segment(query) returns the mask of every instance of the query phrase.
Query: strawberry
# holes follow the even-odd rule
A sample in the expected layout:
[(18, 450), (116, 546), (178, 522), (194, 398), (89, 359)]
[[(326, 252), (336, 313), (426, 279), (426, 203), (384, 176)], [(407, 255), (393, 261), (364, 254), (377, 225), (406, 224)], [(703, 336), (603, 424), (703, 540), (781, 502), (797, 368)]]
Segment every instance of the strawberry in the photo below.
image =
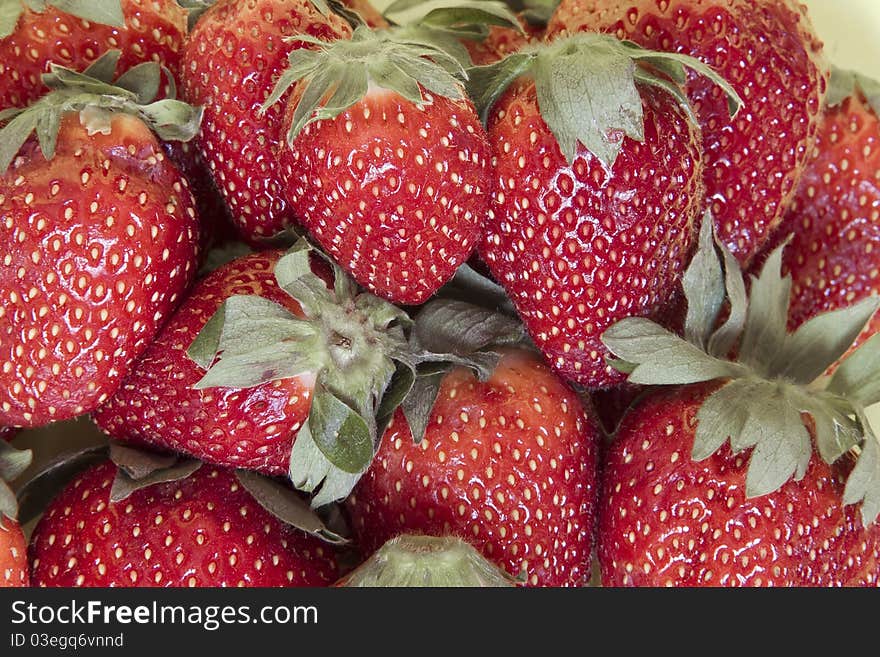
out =
[(350, 32), (347, 24), (336, 14), (322, 15), (310, 0), (220, 0), (201, 15), (191, 31), (182, 55), (181, 94), (190, 103), (204, 107), (205, 113), (203, 128), (196, 141), (241, 235), (250, 242), (271, 236), (298, 222), (284, 197), (275, 152), (283, 109), (281, 105), (270, 107), (264, 114), (259, 110), (285, 66), (289, 52), (304, 45), (303, 41), (287, 42), (286, 37), (300, 34), (329, 39), (347, 36)]
[[(677, 386), (647, 393), (626, 413), (604, 462), (598, 530), (598, 555), (603, 584), (613, 586), (876, 586), (880, 579), (880, 445), (864, 409), (880, 399), (880, 340), (871, 340), (842, 363), (830, 381), (818, 381), (828, 366), (839, 359), (880, 305), (877, 297), (816, 317), (791, 334), (785, 331), (791, 279), (780, 275), (782, 248), (772, 253), (759, 275), (751, 278), (749, 298), (736, 257), (720, 243), (724, 267), (714, 251), (711, 216), (704, 219), (700, 248), (686, 274), (684, 288), (688, 304), (684, 339), (643, 318), (626, 318), (605, 331), (603, 339), (633, 383)], [(727, 318), (718, 325), (727, 289)], [(733, 350), (737, 361), (725, 359)]]
[(9, 587), (24, 587), (29, 586), (29, 572), (27, 558), (27, 542), (19, 525), (13, 521), (7, 520), (0, 528), (0, 588)]
[(0, 5), (8, 6), (0, 23), (0, 109), (25, 106), (47, 91), (40, 75), (50, 72), (50, 62), (81, 72), (109, 49), (121, 50), (120, 73), (141, 63), (154, 61), (164, 64), (173, 76), (177, 76), (186, 30), (186, 14), (174, 0), (90, 0), (86, 2), (46, 2), (43, 10), (35, 11), (32, 7), (43, 3), (25, 2), (21, 0), (1, 0)]
[(686, 89), (702, 127), (702, 144), (706, 165), (703, 173), (707, 205), (714, 215), (719, 236), (745, 267), (779, 223), (810, 153), (827, 79), (821, 60), (821, 44), (813, 30), (803, 6), (795, 0), (612, 0), (599, 3), (588, 0), (562, 0), (548, 26), (548, 38), (585, 31), (607, 32), (649, 48), (695, 56), (730, 82), (746, 105), (735, 122), (729, 122), (726, 99), (706, 78), (689, 75)]
[[(283, 125), (290, 128), (279, 155), (286, 199), (311, 235), (357, 282), (379, 296), (400, 304), (418, 305), (432, 296), (470, 255), (482, 235), (491, 184), (488, 141), (474, 109), (453, 73), (464, 75), (461, 66), (429, 37), (421, 40), (414, 30), (374, 32), (359, 26), (351, 39), (319, 44), (318, 49), (293, 51), (289, 72), (282, 76), (267, 106), (297, 83), (288, 100)], [(338, 91), (328, 100), (326, 95), (338, 86)]]
[(461, 536), (480, 550), (488, 559), (515, 575), (522, 573), (531, 586), (583, 585), (589, 580), (597, 483), (596, 456), (599, 431), (595, 420), (573, 392), (534, 356), (523, 351), (507, 350), (487, 380), (481, 383), (470, 369), (461, 366), (444, 375), (425, 411), (424, 438), (414, 440), (412, 426), (403, 410), (398, 410), (384, 435), (374, 463), (345, 502), (359, 547), (369, 553), (399, 533)]
[[(607, 353), (599, 339), (603, 330), (622, 317), (657, 315), (674, 291), (695, 241), (694, 220), (704, 202), (697, 128), (687, 119), (688, 108), (681, 91), (669, 80), (636, 64), (644, 61), (683, 80), (685, 64), (714, 80), (729, 97), (734, 112), (737, 99), (730, 87), (697, 61), (650, 52), (603, 35), (583, 34), (509, 56), (497, 64), (471, 69), (471, 84), (486, 119), (494, 154), (496, 183), (492, 210), (479, 253), (495, 278), (504, 286), (536, 345), (557, 373), (567, 379), (591, 388), (607, 388), (624, 379), (604, 361)], [(576, 92), (579, 102), (569, 102)]]
[(702, 461), (690, 460), (698, 413), (715, 386), (695, 385), (654, 393), (627, 416), (607, 457), (599, 529), (600, 542), (599, 555), (603, 584), (612, 586), (713, 585), (790, 586), (877, 585), (880, 577), (880, 524), (866, 532), (856, 510), (842, 505), (846, 465), (830, 466), (815, 457), (800, 481), (788, 481), (772, 493), (751, 499), (747, 496), (747, 459), (726, 447)]
[(104, 461), (79, 474), (48, 506), (34, 530), (29, 547), (33, 585), (58, 587), (155, 586), (174, 587), (193, 586), (326, 586), (337, 578), (337, 565), (331, 548), (318, 540), (286, 525), (263, 508), (230, 471), (203, 466), (185, 478), (142, 487), (115, 502), (110, 495), (118, 470), (112, 461)]
[[(237, 259), (202, 279), (135, 365), (116, 393), (92, 415), (100, 428), (122, 441), (145, 444), (185, 453), (221, 466), (258, 470), (271, 475), (302, 474), (296, 481), (303, 485), (311, 478), (300, 470), (314, 462), (302, 452), (316, 445), (341, 467), (338, 480), (347, 481), (370, 463), (379, 405), (395, 371), (395, 361), (407, 350), (400, 323), (409, 321), (401, 311), (371, 295), (357, 291), (338, 268), (328, 271), (327, 262), (304, 246), (284, 256), (280, 251), (259, 252)], [(334, 421), (349, 422), (341, 441)]]
[[(199, 111), (172, 99), (145, 104), (158, 88), (160, 72), (157, 64), (143, 64), (136, 75), (118, 79), (121, 85), (143, 84), (143, 88), (112, 86), (99, 77), (115, 69), (116, 50), (94, 64), (91, 77), (57, 67), (43, 79), (56, 90), (25, 110), (8, 110), (0, 114), (0, 144), (0, 238), (15, 246), (0, 269), (0, 296), (4, 301), (0, 316), (0, 425), (37, 426), (89, 412), (112, 394), (132, 362), (149, 343), (194, 276), (197, 254), (198, 225), (191, 195), (178, 169), (165, 157), (159, 139), (189, 139), (198, 128)], [(27, 137), (36, 126), (36, 139)]]
[[(789, 327), (794, 329), (817, 314), (842, 307), (880, 293), (880, 253), (876, 248), (880, 235), (880, 148), (880, 125), (877, 83), (856, 74), (835, 70), (832, 75), (826, 110), (821, 119), (815, 146), (794, 198), (772, 241), (773, 248), (790, 237), (783, 262), (784, 272), (792, 276), (792, 291)], [(853, 345), (858, 345), (880, 330), (880, 318), (874, 318)]]
[(254, 469), (273, 475), (282, 475), (288, 471), (292, 439), (308, 416), (315, 379), (313, 374), (268, 382), (250, 389), (200, 390), (194, 387), (206, 372), (185, 353), (200, 331), (227, 298), (237, 295), (254, 294), (278, 303), (298, 316), (303, 316), (299, 304), (276, 285), (273, 269), (282, 254), (278, 251), (265, 251), (240, 258), (210, 274), (199, 282), (149, 346), (115, 393), (93, 413), (93, 419), (104, 432), (120, 440), (151, 445), (189, 454), (205, 461), (229, 467)]

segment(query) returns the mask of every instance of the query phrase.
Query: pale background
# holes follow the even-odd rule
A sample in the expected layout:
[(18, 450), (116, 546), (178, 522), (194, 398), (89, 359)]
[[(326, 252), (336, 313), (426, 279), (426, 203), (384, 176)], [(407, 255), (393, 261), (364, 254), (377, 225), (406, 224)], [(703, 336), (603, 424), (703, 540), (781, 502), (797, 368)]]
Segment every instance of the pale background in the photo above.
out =
[[(808, 7), (814, 24), (825, 45), (826, 55), (829, 61), (841, 67), (855, 69), (880, 79), (880, 0), (803, 0)], [(20, 447), (34, 447), (37, 462), (43, 462), (59, 449), (65, 451), (78, 445), (93, 444), (102, 439), (86, 419), (21, 434), (15, 442)], [(872, 414), (876, 430), (880, 430), (880, 405)]]

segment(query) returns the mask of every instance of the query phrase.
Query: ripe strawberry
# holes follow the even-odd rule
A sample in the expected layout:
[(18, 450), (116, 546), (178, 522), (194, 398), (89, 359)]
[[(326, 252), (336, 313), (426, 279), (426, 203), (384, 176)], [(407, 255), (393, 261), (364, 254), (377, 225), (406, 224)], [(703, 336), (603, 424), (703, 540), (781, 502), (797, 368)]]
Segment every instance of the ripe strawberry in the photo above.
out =
[(29, 586), (29, 571), (27, 557), (27, 543), (24, 535), (19, 525), (15, 522), (5, 518), (0, 527), (0, 588), (9, 587), (24, 587)]
[(194, 456), (204, 461), (229, 467), (258, 470), (274, 476), (288, 472), (292, 440), (308, 416), (315, 379), (314, 374), (273, 381), (245, 390), (232, 388), (201, 390), (194, 387), (206, 371), (186, 355), (187, 349), (225, 300), (235, 295), (257, 295), (280, 304), (298, 316), (303, 316), (299, 304), (276, 284), (273, 269), (282, 254), (278, 251), (268, 251), (245, 256), (215, 271), (197, 283), (181, 306), (147, 348), (113, 396), (93, 413), (94, 420), (105, 433), (125, 442), (143, 443)]
[[(880, 250), (876, 249), (880, 236), (880, 128), (875, 82), (846, 72), (836, 71), (832, 73), (831, 88), (810, 161), (803, 174), (795, 197), (774, 237), (774, 247), (791, 236), (783, 262), (783, 271), (793, 277), (789, 327), (793, 329), (819, 313), (840, 308), (880, 293)], [(880, 317), (874, 317), (853, 345), (858, 345), (880, 330)]]
[[(364, 430), (375, 432), (377, 408), (395, 370), (394, 359), (406, 348), (399, 325), (402, 312), (369, 294), (358, 294), (337, 268), (329, 273), (324, 260), (300, 250), (283, 257), (279, 251), (258, 252), (235, 260), (202, 279), (135, 365), (116, 393), (92, 415), (100, 428), (123, 442), (143, 443), (187, 454), (221, 466), (251, 469), (274, 475), (285, 475), (310, 464), (302, 455), (292, 459), (292, 444), (306, 450), (316, 440), (350, 475), (366, 468), (373, 453), (373, 441), (350, 425), (342, 440), (337, 437), (339, 426), (315, 424), (340, 412), (339, 405), (356, 410), (364, 419)], [(296, 280), (286, 277), (303, 257), (313, 270)], [(344, 457), (334, 458), (332, 445), (350, 445), (355, 438), (362, 439)], [(310, 414), (315, 403), (320, 407), (319, 418)]]
[(239, 586), (323, 586), (332, 583), (338, 575), (335, 558), (330, 548), (317, 539), (284, 524), (258, 504), (231, 472), (204, 465), (183, 480), (160, 483), (137, 490), (121, 501), (111, 501), (110, 492), (118, 468), (108, 460), (79, 474), (49, 505), (32, 534), (29, 550), (34, 586), (87, 587), (124, 586), (128, 587)]
[[(678, 386), (646, 394), (626, 413), (605, 458), (599, 515), (598, 554), (603, 584), (615, 586), (833, 586), (876, 585), (880, 579), (880, 460), (880, 446), (864, 410), (880, 398), (880, 339), (869, 342), (842, 364), (824, 388), (816, 380), (840, 357), (880, 305), (876, 298), (817, 317), (790, 334), (786, 332), (786, 312), (791, 280), (780, 275), (781, 248), (772, 253), (760, 275), (751, 279), (749, 300), (736, 258), (723, 247), (724, 271), (715, 253), (709, 220), (704, 221), (700, 248), (684, 279), (688, 305), (684, 339), (645, 319), (629, 318), (608, 329), (602, 338), (634, 383)], [(728, 318), (718, 326), (726, 289), (729, 302)], [(853, 448), (860, 448), (860, 457), (853, 467)], [(735, 363), (725, 359), (732, 350), (738, 354)], [(861, 501), (861, 520), (853, 505)]]
[(596, 422), (577, 396), (535, 357), (524, 352), (507, 351), (487, 381), (481, 383), (468, 368), (456, 368), (443, 378), (422, 440), (417, 444), (402, 410), (397, 412), (384, 434), (376, 459), (346, 502), (358, 545), (369, 553), (399, 533), (457, 535), (471, 542), (489, 559), (514, 575), (524, 573), (530, 586), (582, 585), (589, 580), (597, 481), (596, 454), (599, 431)]
[[(291, 129), (279, 155), (286, 198), (306, 229), (323, 248), (362, 285), (375, 294), (401, 304), (418, 305), (430, 298), (469, 256), (481, 238), (491, 184), (488, 141), (474, 109), (458, 81), (444, 66), (456, 71), (457, 62), (427, 39), (419, 43), (416, 32), (373, 31), (359, 26), (351, 39), (322, 44), (316, 51), (295, 51), (291, 56), (292, 69), (281, 80), (269, 102), (273, 101), (299, 79), (288, 101), (283, 125)], [(322, 100), (337, 86), (347, 94), (338, 100), (335, 96), (322, 105)]]
[(607, 32), (649, 48), (694, 56), (709, 65), (732, 84), (746, 105), (736, 121), (729, 122), (726, 98), (706, 79), (690, 75), (686, 89), (700, 122), (706, 166), (703, 173), (708, 208), (713, 212), (719, 236), (744, 266), (758, 252), (782, 218), (810, 152), (826, 84), (825, 73), (820, 59), (821, 45), (810, 24), (805, 7), (795, 0), (616, 0), (598, 3), (588, 0), (562, 0), (548, 26), (548, 38), (584, 31)]
[(81, 72), (107, 50), (116, 49), (123, 51), (119, 64), (121, 73), (141, 63), (154, 61), (164, 64), (175, 77), (178, 73), (180, 57), (186, 33), (186, 14), (174, 0), (91, 0), (87, 3), (71, 3), (49, 2), (43, 11), (35, 12), (24, 3), (7, 2), (11, 5), (21, 4), (21, 13), (9, 16), (8, 23), (0, 23), (0, 109), (25, 106), (48, 90), (41, 80), (41, 75), (49, 72), (51, 62)]
[[(493, 207), (479, 254), (505, 288), (539, 349), (560, 376), (592, 388), (605, 388), (623, 381), (623, 376), (608, 366), (599, 336), (611, 323), (625, 316), (652, 316), (662, 309), (678, 283), (696, 237), (692, 225), (703, 203), (698, 132), (687, 118), (680, 91), (666, 79), (655, 76), (635, 63), (647, 58), (657, 66), (678, 67), (675, 76), (684, 78), (682, 64), (602, 35), (580, 35), (513, 55), (495, 65), (473, 69), (471, 78), (482, 108), (488, 112), (488, 130), (495, 157), (496, 184)], [(698, 62), (684, 60), (720, 84), (734, 99), (731, 89)], [(582, 102), (568, 102), (574, 89)], [(502, 84), (520, 75), (506, 90)]]
[(507, 26), (493, 25), (488, 27), (488, 34), (484, 39), (476, 41), (467, 39), (462, 41), (468, 51), (474, 65), (486, 65), (494, 63), (530, 44), (537, 43), (543, 39), (544, 30), (543, 26), (534, 25), (524, 20), (520, 20), (521, 31)]
[(283, 39), (298, 34), (330, 39), (346, 36), (351, 32), (346, 23), (334, 13), (324, 17), (310, 0), (220, 0), (201, 16), (190, 34), (182, 56), (181, 93), (184, 99), (205, 109), (204, 127), (195, 141), (203, 156), (242, 236), (252, 242), (275, 234), (298, 222), (283, 196), (275, 154), (283, 106), (277, 105), (269, 108), (264, 115), (259, 111), (287, 62), (288, 53), (304, 45), (302, 41), (290, 42)]
[(845, 469), (812, 459), (803, 479), (787, 482), (775, 492), (749, 500), (746, 491), (747, 456), (733, 455), (728, 446), (703, 461), (690, 460), (698, 412), (715, 386), (695, 385), (654, 393), (626, 416), (605, 462), (599, 533), (599, 557), (603, 584), (613, 586), (744, 586), (788, 586), (877, 585), (880, 577), (880, 525), (875, 523), (870, 530), (864, 530), (855, 509), (841, 505)]
[[(25, 110), (4, 112), (5, 127), (0, 132), (0, 219), (0, 239), (16, 247), (6, 255), (0, 273), (0, 363), (0, 425), (38, 426), (88, 412), (111, 395), (132, 362), (149, 343), (194, 276), (197, 254), (198, 225), (191, 195), (178, 169), (170, 163), (147, 121), (165, 138), (190, 138), (198, 126), (198, 111), (177, 101), (166, 100), (157, 105), (138, 104), (139, 94), (57, 68), (48, 81), (59, 89)], [(98, 86), (114, 96), (83, 96), (82, 85)], [(154, 82), (158, 81), (159, 67), (147, 64)], [(37, 138), (26, 140), (36, 124)]]

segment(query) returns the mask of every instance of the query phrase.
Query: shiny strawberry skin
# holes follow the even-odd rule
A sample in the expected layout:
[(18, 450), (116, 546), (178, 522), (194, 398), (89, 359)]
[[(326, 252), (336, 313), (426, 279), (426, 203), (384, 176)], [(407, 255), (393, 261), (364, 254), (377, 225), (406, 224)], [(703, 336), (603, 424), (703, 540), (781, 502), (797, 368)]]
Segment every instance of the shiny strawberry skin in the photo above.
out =
[(329, 586), (338, 576), (335, 556), (327, 545), (283, 523), (263, 509), (239, 483), (232, 472), (205, 465), (183, 481), (163, 483), (139, 490), (120, 502), (110, 502), (110, 491), (117, 467), (107, 460), (81, 473), (51, 502), (34, 530), (29, 547), (33, 585), (48, 587), (197, 587), (242, 586), (280, 587), (295, 586)]
[(560, 376), (591, 388), (605, 388), (622, 382), (626, 377), (607, 365), (600, 335), (614, 322), (628, 316), (651, 316), (658, 311), (670, 296), (681, 277), (696, 236), (693, 223), (703, 202), (700, 155), (695, 131), (671, 96), (651, 90), (642, 90), (646, 137), (643, 144), (624, 137), (621, 153), (609, 175), (595, 156), (581, 146), (571, 167), (565, 160), (553, 135), (539, 113), (534, 82), (523, 80), (515, 82), (493, 108), (488, 129), (494, 153), (496, 184), (493, 207), (479, 254), (496, 279), (504, 286), (537, 346)]
[(192, 387), (205, 373), (185, 352), (199, 332), (225, 299), (234, 295), (257, 294), (283, 305), (297, 315), (301, 312), (299, 305), (276, 285), (273, 270), (282, 252), (266, 251), (243, 257), (222, 267), (201, 280), (132, 369), (115, 394), (92, 415), (100, 429), (119, 440), (150, 445), (191, 455), (205, 461), (223, 466), (257, 470), (272, 475), (287, 474), (293, 438), (309, 414), (314, 377), (305, 376), (271, 382), (247, 389), (221, 388), (197, 390)]
[[(335, 118), (310, 124), (280, 153), (286, 196), (305, 228), (326, 251), (363, 286), (375, 294), (399, 304), (420, 305), (433, 295), (469, 257), (482, 235), (492, 181), (489, 143), (471, 102), (437, 97), (420, 109), (394, 92), (380, 90), (368, 93), (361, 101)], [(298, 100), (294, 94), (289, 103), (283, 125), (289, 125)]]
[[(791, 241), (784, 252), (783, 271), (792, 276), (790, 323), (792, 329), (818, 314), (852, 305), (872, 295), (880, 295), (880, 152), (880, 120), (860, 94), (849, 97), (841, 104), (827, 110), (822, 119), (811, 159), (802, 177), (795, 197), (768, 250), (791, 236)], [(854, 343), (854, 348), (880, 329), (880, 317), (875, 316)]]
[(26, 587), (30, 585), (29, 569), (27, 557), (27, 543), (24, 535), (19, 525), (8, 518), (3, 520), (3, 525), (0, 529), (0, 588), (17, 587)]
[(173, 0), (122, 0), (122, 7), (127, 27), (119, 28), (86, 22), (50, 6), (45, 11), (38, 13), (25, 9), (13, 33), (0, 41), (0, 109), (11, 107), (24, 107), (47, 91), (40, 79), (41, 74), (48, 71), (49, 63), (54, 62), (75, 70), (83, 70), (107, 50), (118, 49), (122, 52), (118, 67), (119, 74), (140, 63), (154, 61), (162, 62), (176, 78), (178, 74), (181, 54), (186, 34), (186, 12)]
[(198, 221), (187, 182), (164, 154), (156, 138), (140, 120), (123, 114), (113, 117), (110, 134), (88, 136), (75, 114), (63, 118), (55, 157), (47, 164), (34, 140), (27, 143), (8, 172), (0, 178), (0, 240), (16, 247), (7, 253), (0, 269), (0, 385), (0, 425), (37, 426), (87, 413), (113, 393), (132, 362), (145, 349), (193, 279), (198, 255)]
[(747, 454), (733, 455), (727, 446), (701, 463), (690, 460), (698, 409), (716, 384), (703, 384), (655, 392), (627, 414), (605, 459), (599, 509), (598, 554), (603, 586), (877, 586), (880, 576), (880, 523), (864, 530), (856, 507), (842, 505), (844, 468), (830, 468), (815, 454), (802, 481), (789, 481), (774, 493), (751, 499), (745, 497)]
[(731, 123), (725, 96), (708, 79), (691, 74), (686, 89), (702, 127), (706, 166), (704, 174), (707, 204), (715, 216), (719, 237), (746, 266), (780, 222), (811, 149), (827, 81), (820, 57), (821, 45), (810, 25), (803, 6), (792, 0), (620, 0), (598, 3), (588, 0), (562, 0), (548, 27), (548, 38), (581, 30), (609, 32), (655, 50), (672, 51), (694, 56), (711, 66), (733, 85), (746, 104)]
[(415, 445), (405, 417), (399, 411), (384, 435), (376, 458), (346, 503), (359, 546), (368, 554), (399, 533), (411, 532), (438, 535), (456, 534), (476, 545), (485, 556), (513, 574), (524, 573), (529, 586), (583, 585), (589, 580), (595, 509), (598, 431), (596, 422), (568, 387), (532, 356), (512, 352), (505, 356), (487, 383), (480, 383), (469, 370), (458, 369), (444, 377), (423, 443)]
[(295, 215), (284, 198), (275, 151), (278, 145), (280, 121), (284, 108), (284, 100), (272, 105), (263, 116), (259, 111), (286, 65), (288, 52), (302, 44), (284, 42), (283, 38), (296, 34), (304, 34), (323, 39), (332, 39), (351, 34), (347, 24), (334, 13), (325, 19), (308, 0), (220, 0), (203, 14), (190, 35), (184, 50), (181, 74), (181, 95), (185, 101), (205, 108), (202, 130), (196, 141), (242, 237), (253, 243), (298, 223)]

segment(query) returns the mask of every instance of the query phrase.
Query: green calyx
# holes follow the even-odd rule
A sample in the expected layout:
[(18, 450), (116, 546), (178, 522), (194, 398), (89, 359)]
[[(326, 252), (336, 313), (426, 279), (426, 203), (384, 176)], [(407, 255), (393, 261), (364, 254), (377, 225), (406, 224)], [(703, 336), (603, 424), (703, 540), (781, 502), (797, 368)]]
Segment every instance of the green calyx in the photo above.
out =
[(31, 464), (33, 457), (31, 450), (19, 450), (0, 438), (0, 529), (5, 528), (4, 519), (16, 520), (18, 516), (18, 502), (17, 497), (8, 483), (20, 476)]
[[(400, 364), (408, 350), (405, 330), (411, 322), (406, 314), (391, 304), (356, 288), (344, 272), (302, 239), (276, 263), (275, 274), (279, 287), (299, 303), (304, 316), (297, 317), (284, 307), (258, 296), (234, 296), (227, 299), (189, 348), (188, 355), (206, 371), (196, 388), (226, 387), (247, 388), (271, 381), (300, 376), (314, 378), (310, 415), (296, 437), (291, 462), (291, 478), (298, 488), (312, 492), (321, 488), (315, 507), (343, 498), (372, 460), (380, 433), (380, 409)], [(333, 271), (332, 288), (313, 271), (313, 258), (326, 263)]]
[[(271, 381), (301, 376), (314, 381), (309, 417), (296, 436), (291, 453), (289, 477), (297, 489), (314, 494), (312, 505), (317, 508), (346, 497), (372, 461), (380, 438), (398, 407), (409, 421), (415, 442), (421, 442), (443, 376), (455, 366), (471, 367), (483, 381), (490, 376), (502, 354), (493, 348), (523, 342), (526, 333), (519, 321), (454, 299), (436, 299), (421, 308), (414, 322), (399, 308), (356, 287), (349, 277), (326, 256), (302, 239), (275, 264), (277, 285), (299, 303), (304, 316), (296, 316), (285, 308), (260, 296), (235, 296), (228, 298), (198, 334), (187, 353), (206, 372), (195, 388), (227, 387), (248, 388)], [(315, 262), (325, 262), (333, 271), (332, 288), (312, 270)]]
[(693, 112), (681, 87), (689, 69), (709, 79), (720, 87), (727, 96), (731, 118), (744, 103), (730, 84), (702, 62), (689, 56), (647, 50), (635, 44), (602, 34), (580, 33), (548, 44), (525, 48), (494, 64), (469, 69), (468, 89), (485, 123), (493, 105), (514, 80), (524, 75), (530, 75), (535, 82), (540, 112), (557, 141), (568, 162), (573, 162), (579, 143), (596, 156), (608, 170), (612, 167), (621, 150), (624, 136), (640, 142), (644, 140), (643, 107), (637, 85), (655, 86), (675, 97), (694, 122)]
[[(724, 383), (704, 401), (698, 413), (692, 458), (704, 460), (729, 441), (734, 454), (751, 448), (745, 489), (749, 498), (771, 493), (790, 479), (802, 479), (815, 450), (830, 465), (851, 450), (862, 453), (848, 481), (844, 498), (845, 503), (862, 502), (862, 518), (866, 525), (880, 515), (880, 451), (864, 409), (880, 401), (880, 336), (873, 337), (843, 361), (828, 381), (822, 375), (844, 356), (880, 305), (880, 299), (871, 297), (845, 308), (815, 316), (790, 334), (786, 329), (792, 278), (780, 276), (784, 243), (768, 257), (759, 276), (752, 276), (748, 295), (737, 260), (714, 237), (710, 213), (703, 217), (699, 247), (683, 279), (688, 306), (683, 338), (645, 318), (626, 318), (605, 331), (601, 340), (617, 359), (610, 363), (628, 374), (630, 382), (647, 385), (681, 385), (717, 380)], [(723, 306), (728, 308), (726, 319), (719, 325)], [(812, 419), (810, 430), (804, 423), (804, 415)]]
[(340, 581), (340, 586), (353, 587), (515, 587), (519, 582), (503, 570), (486, 560), (473, 546), (457, 537), (436, 537), (416, 535), (402, 535), (388, 541), (365, 562)]
[(840, 105), (846, 98), (861, 93), (876, 115), (880, 117), (880, 82), (858, 72), (836, 68), (832, 68), (827, 95), (825, 101), (826, 107), (834, 107)]
[(26, 8), (38, 13), (45, 11), (49, 7), (53, 7), (61, 11), (87, 21), (121, 28), (125, 26), (124, 16), (121, 6), (121, 0), (0, 0), (0, 39), (4, 38), (13, 33), (20, 16)]
[(463, 82), (466, 78), (465, 66), (429, 33), (420, 33), (416, 30), (393, 30), (373, 31), (363, 26), (355, 29), (351, 39), (327, 42), (300, 34), (291, 39), (314, 45), (315, 49), (299, 48), (291, 51), (288, 67), (280, 77), (274, 89), (263, 105), (263, 111), (279, 100), (294, 83), (301, 82), (305, 85), (295, 110), (287, 137), (290, 144), (305, 126), (311, 122), (334, 118), (357, 103), (374, 87), (395, 92), (419, 107), (429, 102), (422, 89), (439, 96), (456, 99), (464, 98)]
[[(201, 124), (202, 110), (170, 97), (157, 101), (153, 100), (160, 91), (163, 67), (152, 62), (137, 65), (113, 80), (121, 51), (110, 50), (81, 73), (51, 63), (51, 71), (43, 76), (43, 81), (52, 90), (26, 108), (11, 108), (0, 112), (0, 174), (7, 170), (21, 147), (32, 133), (36, 134), (43, 156), (48, 160), (54, 156), (61, 119), (67, 112), (78, 112), (82, 124), (90, 134), (109, 133), (113, 113), (126, 113), (138, 117), (152, 129), (160, 139), (167, 141), (188, 141), (196, 135)], [(174, 81), (166, 71), (166, 79)]]

